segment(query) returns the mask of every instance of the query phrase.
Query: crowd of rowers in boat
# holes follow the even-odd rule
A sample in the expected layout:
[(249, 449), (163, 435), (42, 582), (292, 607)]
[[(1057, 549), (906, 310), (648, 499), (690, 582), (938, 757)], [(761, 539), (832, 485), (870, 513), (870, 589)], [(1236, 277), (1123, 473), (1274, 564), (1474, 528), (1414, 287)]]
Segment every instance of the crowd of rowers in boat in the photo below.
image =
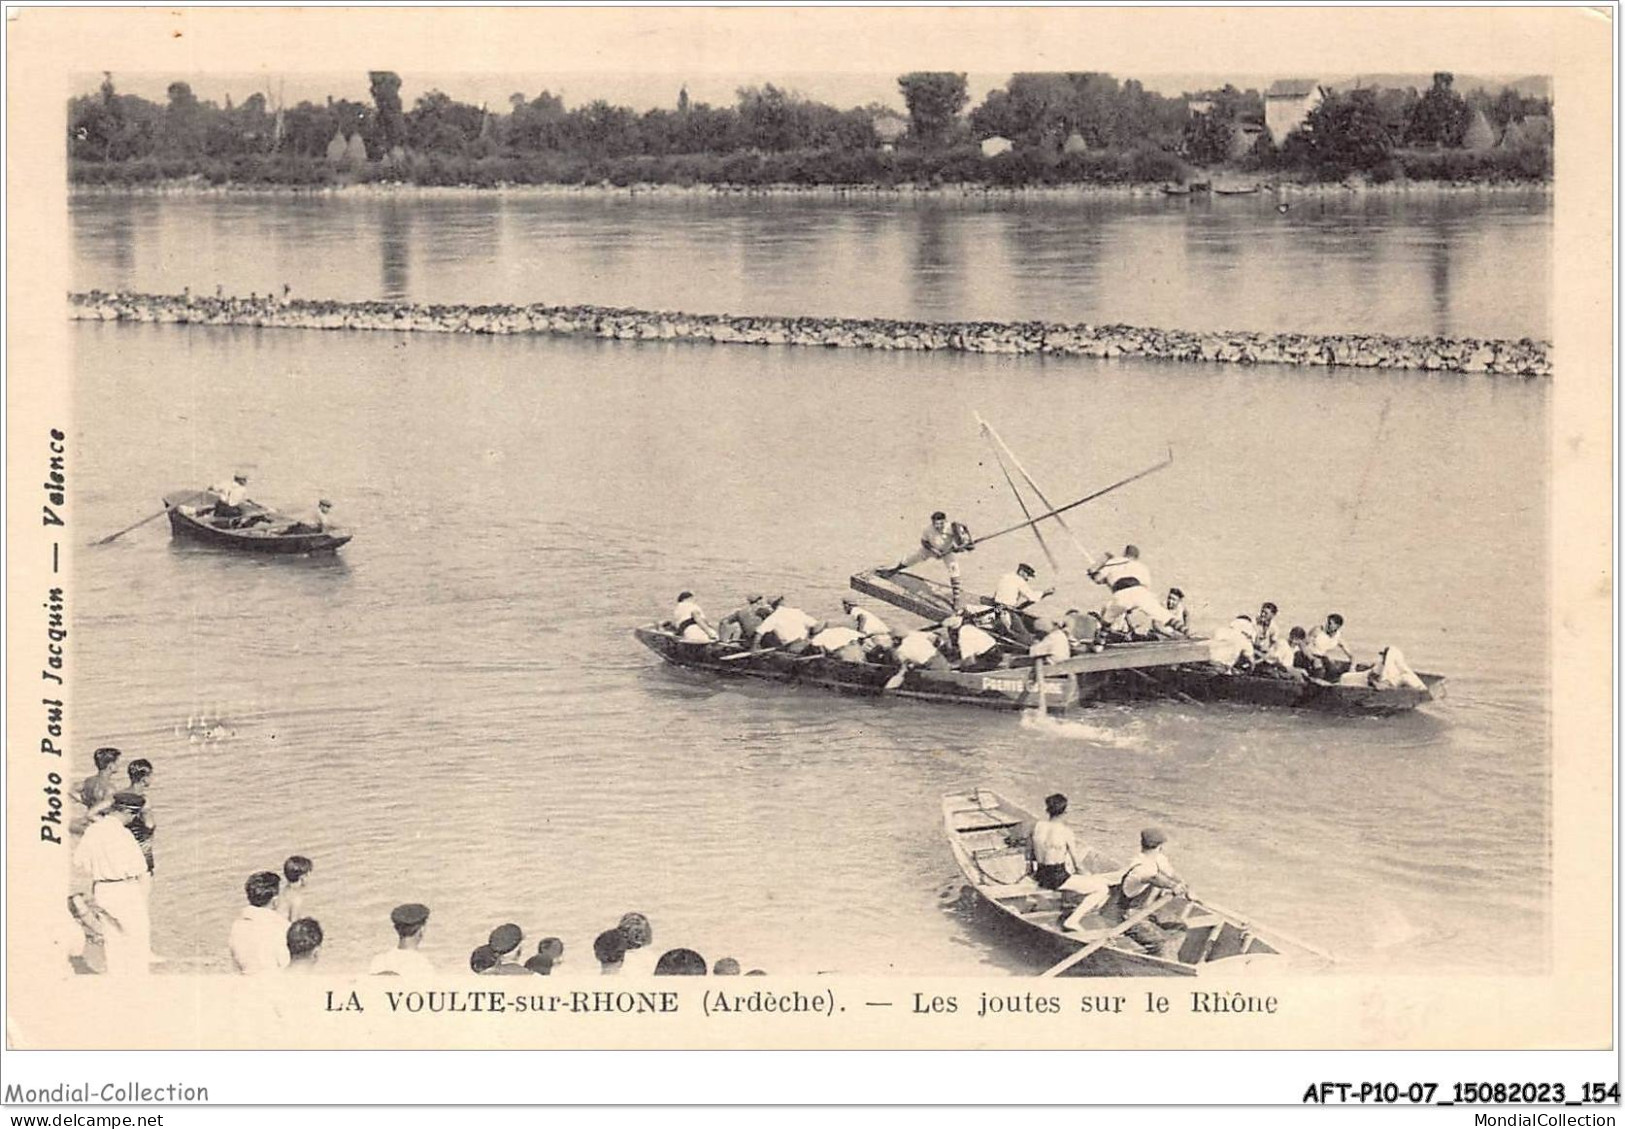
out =
[(266, 532), (282, 535), (323, 533), (336, 526), (333, 503), (327, 498), (319, 498), (313, 510), (303, 514), (289, 515), (272, 511), (247, 498), (248, 476), (240, 472), (234, 474), (227, 486), (207, 486), (206, 493), (215, 497), (215, 502), (187, 510), (192, 516), (207, 519), (210, 524), (220, 529), (245, 530), (267, 525)]
[[(750, 595), (744, 605), (712, 624), (690, 590), (681, 591), (667, 627), (683, 642), (711, 645), (739, 657), (768, 650), (910, 669), (976, 672), (1031, 665), (1035, 660), (1064, 661), (1080, 650), (1100, 650), (1108, 643), (1190, 638), (1190, 623), (1183, 590), (1173, 586), (1161, 600), (1155, 596), (1137, 545), (1127, 545), (1120, 554), (1107, 554), (1088, 576), (1112, 591), (1099, 610), (1070, 609), (1057, 618), (1033, 614), (1028, 610), (1055, 590), (1033, 588), (1037, 570), (1025, 562), (1001, 578), (989, 604), (965, 605), (954, 548), (942, 550), (923, 537), (921, 551), (878, 573), (891, 576), (928, 558), (947, 563), (955, 612), (939, 622), (899, 633), (850, 597), (841, 600), (841, 617), (823, 621), (775, 596)], [(1424, 687), (1396, 647), (1383, 648), (1375, 664), (1358, 665), (1343, 635), (1343, 617), (1335, 612), (1311, 631), (1293, 626), (1284, 638), (1277, 623), (1278, 605), (1265, 601), (1256, 618), (1240, 614), (1214, 634), (1209, 644), (1211, 661), (1229, 669), (1280, 678), (1391, 687)], [(928, 529), (954, 538), (939, 512)]]

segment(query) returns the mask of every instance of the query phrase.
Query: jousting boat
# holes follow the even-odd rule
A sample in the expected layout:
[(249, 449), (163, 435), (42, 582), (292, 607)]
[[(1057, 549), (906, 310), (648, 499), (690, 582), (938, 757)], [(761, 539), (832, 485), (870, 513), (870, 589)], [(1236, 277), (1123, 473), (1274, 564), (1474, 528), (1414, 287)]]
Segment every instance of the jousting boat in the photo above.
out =
[[(1032, 956), (1053, 962), (1043, 976), (1224, 976), (1243, 971), (1307, 972), (1321, 970), (1333, 962), (1332, 955), (1305, 942), (1295, 940), (1199, 898), (1169, 895), (1127, 914), (1118, 881), (1111, 884), (1111, 896), (1100, 911), (1084, 917), (1079, 932), (1061, 928), (1077, 903), (1077, 895), (1040, 889), (1029, 873), (1028, 848), (1035, 822), (1033, 814), (991, 790), (978, 787), (946, 794), (941, 802), (945, 831), (956, 863), (976, 897), (1018, 927)], [(1123, 872), (1124, 867), (1091, 851), (1080, 863), (1093, 872)]]
[[(1078, 691), (1067, 705), (1173, 700), (1188, 703), (1234, 703), (1256, 706), (1295, 708), (1344, 715), (1385, 716), (1410, 711), (1425, 703), (1442, 699), (1446, 692), (1444, 675), (1417, 672), (1425, 687), (1355, 685), (1242, 672), (1211, 662), (1207, 639), (1193, 636), (1190, 640), (1160, 640), (1108, 643), (1099, 654), (1085, 651), (1047, 669), (1056, 675), (1067, 671), (1079, 677)], [(863, 571), (850, 577), (851, 588), (925, 619), (938, 621), (953, 613), (950, 590), (944, 585), (912, 573)], [(992, 604), (988, 597), (972, 597), (970, 603)]]
[(243, 508), (245, 516), (262, 515), (266, 520), (242, 528), (224, 527), (211, 523), (204, 512), (212, 507), (219, 496), (206, 491), (184, 491), (166, 496), (163, 501), (174, 537), (228, 550), (275, 554), (309, 554), (335, 551), (352, 539), (352, 534), (340, 531), (286, 533), (278, 531), (293, 523), (294, 519), (277, 511), (250, 503)]

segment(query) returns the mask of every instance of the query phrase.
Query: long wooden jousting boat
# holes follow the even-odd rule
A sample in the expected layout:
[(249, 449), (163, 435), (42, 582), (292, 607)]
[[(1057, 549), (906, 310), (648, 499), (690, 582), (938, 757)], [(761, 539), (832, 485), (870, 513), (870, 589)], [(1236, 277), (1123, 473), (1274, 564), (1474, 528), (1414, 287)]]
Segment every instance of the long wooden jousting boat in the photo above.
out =
[[(1333, 963), (1330, 954), (1194, 897), (1169, 895), (1127, 916), (1118, 881), (1112, 883), (1111, 896), (1101, 911), (1084, 918), (1080, 932), (1061, 928), (1076, 905), (1076, 895), (1040, 889), (1029, 873), (1028, 848), (1035, 820), (1033, 814), (989, 789), (978, 787), (946, 794), (941, 802), (945, 831), (957, 865), (974, 895), (1022, 929), (1034, 957), (1054, 962), (1044, 976), (1186, 976), (1227, 975), (1245, 970), (1314, 971)], [(1091, 851), (1081, 862), (1095, 872), (1123, 872), (1122, 866)]]
[[(724, 676), (809, 686), (853, 695), (897, 697), (1012, 710), (1037, 708), (1039, 691), (1032, 667), (994, 670), (980, 673), (910, 669), (894, 689), (887, 686), (898, 669), (895, 665), (848, 661), (821, 655), (794, 655), (778, 650), (751, 651), (737, 644), (684, 642), (666, 625), (650, 624), (633, 630), (637, 639), (672, 665)], [(1051, 677), (1047, 671), (1042, 684), (1043, 703), (1049, 711), (1063, 711), (1079, 704), (1078, 680), (1069, 673)]]
[[(1097, 675), (1082, 684), (1077, 703), (1173, 700), (1188, 703), (1237, 703), (1246, 705), (1296, 708), (1343, 715), (1384, 716), (1405, 712), (1445, 696), (1445, 676), (1418, 672), (1426, 689), (1343, 684), (1239, 672), (1209, 661), (1208, 641), (1200, 636), (1187, 640), (1159, 640), (1108, 644), (1100, 654), (1085, 652), (1050, 668), (1055, 673), (1067, 671)], [(911, 572), (882, 572), (871, 570), (851, 576), (852, 589), (934, 622), (953, 613), (950, 591), (946, 586)], [(991, 604), (989, 597), (970, 597), (968, 603)]]
[(274, 554), (306, 554), (332, 552), (350, 541), (353, 535), (347, 532), (283, 533), (276, 530), (289, 524), (293, 519), (276, 511), (250, 504), (244, 511), (249, 514), (261, 514), (270, 520), (242, 528), (221, 527), (210, 522), (199, 511), (210, 508), (218, 496), (205, 492), (189, 491), (166, 496), (163, 501), (174, 537), (230, 550)]

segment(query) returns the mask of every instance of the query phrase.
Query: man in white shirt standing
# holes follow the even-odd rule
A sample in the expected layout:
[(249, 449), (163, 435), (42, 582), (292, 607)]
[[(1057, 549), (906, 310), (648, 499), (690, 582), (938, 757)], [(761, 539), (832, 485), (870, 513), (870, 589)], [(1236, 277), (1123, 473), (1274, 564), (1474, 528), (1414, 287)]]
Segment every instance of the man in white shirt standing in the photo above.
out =
[(240, 973), (250, 975), (278, 972), (287, 967), (290, 958), (286, 942), (287, 920), (277, 903), (282, 878), (274, 872), (264, 871), (252, 874), (244, 884), (248, 903), (232, 926), (228, 942), (235, 969)]
[(1133, 613), (1139, 613), (1155, 628), (1161, 627), (1171, 629), (1175, 619), (1173, 612), (1155, 598), (1151, 591), (1149, 570), (1140, 559), (1140, 550), (1130, 543), (1119, 556), (1110, 556), (1088, 574), (1093, 580), (1111, 588), (1112, 594), (1098, 615), (1104, 629), (1109, 631), (1132, 626), (1124, 621)]
[(150, 878), (144, 854), (126, 825), (145, 806), (145, 799), (140, 793), (122, 792), (114, 794), (109, 812), (86, 829), (75, 852), (75, 864), (88, 874), (92, 884), (90, 899), (103, 940), (108, 975), (146, 975), (150, 970)]
[(395, 907), (391, 912), (391, 921), (397, 935), (397, 946), (376, 955), (369, 964), (368, 973), (374, 975), (427, 976), (433, 973), (433, 965), (420, 950), (430, 912), (427, 906), (416, 903), (407, 903)]

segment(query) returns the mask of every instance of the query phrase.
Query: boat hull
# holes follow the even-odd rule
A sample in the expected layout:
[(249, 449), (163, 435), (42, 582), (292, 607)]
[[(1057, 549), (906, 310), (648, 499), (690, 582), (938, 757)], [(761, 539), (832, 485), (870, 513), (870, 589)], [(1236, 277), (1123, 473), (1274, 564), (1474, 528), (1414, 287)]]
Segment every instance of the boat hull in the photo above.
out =
[[(729, 644), (683, 642), (667, 629), (651, 625), (634, 629), (634, 637), (672, 665), (709, 672), (721, 676), (803, 685), (850, 695), (896, 697), (996, 709), (1017, 710), (1037, 708), (1038, 697), (1030, 669), (997, 670), (981, 673), (909, 670), (898, 688), (884, 689), (897, 670), (896, 666), (847, 661), (825, 656), (799, 656), (769, 649), (753, 653)], [(1078, 682), (1070, 676), (1044, 678), (1044, 701), (1047, 709), (1059, 712), (1079, 705)]]
[[(222, 529), (202, 520), (178, 504), (172, 504), (165, 500), (173, 537), (222, 549), (261, 554), (293, 555), (332, 552), (350, 541), (352, 535), (326, 532), (305, 534), (278, 534), (258, 526), (242, 529)], [(273, 519), (271, 524), (287, 521), (285, 517), (266, 511)]]

